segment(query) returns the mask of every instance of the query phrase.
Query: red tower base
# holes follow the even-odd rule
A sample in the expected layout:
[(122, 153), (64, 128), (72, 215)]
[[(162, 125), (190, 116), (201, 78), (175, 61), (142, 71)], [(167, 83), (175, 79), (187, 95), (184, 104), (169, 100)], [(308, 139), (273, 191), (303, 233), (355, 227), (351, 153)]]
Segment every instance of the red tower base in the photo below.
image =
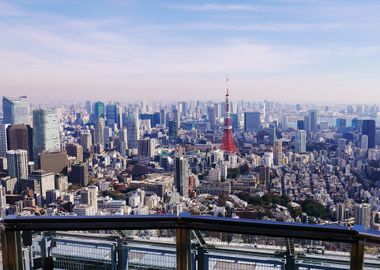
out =
[(222, 143), (220, 148), (225, 151), (229, 153), (235, 153), (237, 152), (237, 148), (234, 142), (233, 137), (232, 129), (225, 129), (224, 132), (222, 140)]

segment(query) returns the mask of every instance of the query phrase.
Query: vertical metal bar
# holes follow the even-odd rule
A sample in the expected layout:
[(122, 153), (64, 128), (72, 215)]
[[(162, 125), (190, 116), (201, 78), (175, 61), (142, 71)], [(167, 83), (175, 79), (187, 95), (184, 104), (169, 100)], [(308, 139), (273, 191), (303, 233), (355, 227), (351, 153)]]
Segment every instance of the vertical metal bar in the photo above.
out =
[(190, 270), (191, 268), (191, 245), (190, 232), (189, 230), (181, 229), (177, 229), (176, 232), (176, 255), (177, 259), (176, 261), (177, 265), (176, 269), (179, 270)]
[(198, 255), (197, 257), (198, 269), (207, 270), (208, 270), (208, 258), (207, 250), (203, 247), (198, 247)]
[(22, 270), (22, 257), (21, 240), (21, 236), (19, 231), (12, 231), (3, 229), (1, 232), (2, 251), (3, 269), (6, 270)]
[(129, 251), (128, 247), (124, 245), (122, 239), (119, 238), (117, 243), (118, 263), (118, 270), (123, 270), (128, 269), (128, 255)]
[(361, 242), (360, 241), (353, 243), (351, 246), (351, 258), (350, 269), (353, 270), (362, 270), (364, 265), (364, 244)]

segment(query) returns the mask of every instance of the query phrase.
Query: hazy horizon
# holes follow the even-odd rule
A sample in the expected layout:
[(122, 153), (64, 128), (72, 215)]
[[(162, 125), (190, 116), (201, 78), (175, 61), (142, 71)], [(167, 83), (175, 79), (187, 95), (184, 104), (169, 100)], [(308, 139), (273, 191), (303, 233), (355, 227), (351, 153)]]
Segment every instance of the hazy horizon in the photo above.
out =
[(182, 1), (158, 0), (66, 1), (30, 0), (14, 1), (0, 0), (0, 94), (9, 96), (26, 95), (36, 102), (83, 100), (223, 100), (226, 86), (224, 78), (229, 77), (232, 98), (236, 100), (270, 100), (297, 103), (380, 103), (379, 77), (380, 61), (380, 3), (376, 1), (311, 0), (233, 1)]

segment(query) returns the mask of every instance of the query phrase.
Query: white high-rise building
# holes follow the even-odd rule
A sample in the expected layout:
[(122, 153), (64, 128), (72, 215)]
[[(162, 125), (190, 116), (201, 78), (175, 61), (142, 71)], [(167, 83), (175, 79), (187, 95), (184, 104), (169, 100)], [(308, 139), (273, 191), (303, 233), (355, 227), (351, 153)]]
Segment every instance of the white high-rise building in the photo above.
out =
[(303, 130), (297, 130), (295, 137), (295, 152), (298, 153), (305, 153), (306, 151), (306, 132)]
[(104, 138), (105, 120), (102, 118), (100, 118), (96, 120), (94, 134), (94, 140), (95, 144), (102, 145), (104, 146), (105, 143)]
[(2, 119), (0, 119), (0, 157), (4, 157), (6, 156), (7, 146), (7, 138), (6, 129), (6, 125), (4, 124)]
[(85, 190), (81, 192), (81, 204), (85, 204), (89, 206), (91, 206), (97, 209), (98, 207), (97, 201), (98, 193), (98, 187), (96, 186), (90, 186), (85, 189)]
[(354, 210), (355, 224), (364, 226), (367, 230), (368, 229), (371, 227), (371, 204), (364, 203), (362, 204), (357, 204), (354, 206)]
[(30, 124), (29, 117), (29, 106), (28, 101), (26, 96), (21, 96), (19, 97), (3, 97), (3, 109), (4, 123), (7, 124), (13, 124), (11, 125), (19, 124), (23, 124), (27, 125)]
[(13, 177), (17, 177), (18, 180), (23, 179), (28, 179), (28, 154), (26, 150), (9, 150), (11, 151), (7, 151), (8, 174)]
[(90, 152), (92, 149), (92, 137), (90, 131), (86, 131), (82, 133), (81, 132), (80, 139), (80, 143), (83, 148), (83, 151), (86, 152)]
[(55, 109), (38, 109), (33, 112), (33, 150), (34, 160), (37, 165), (38, 155), (45, 151), (53, 152), (56, 151), (61, 151), (60, 133), (59, 124), (56, 111)]

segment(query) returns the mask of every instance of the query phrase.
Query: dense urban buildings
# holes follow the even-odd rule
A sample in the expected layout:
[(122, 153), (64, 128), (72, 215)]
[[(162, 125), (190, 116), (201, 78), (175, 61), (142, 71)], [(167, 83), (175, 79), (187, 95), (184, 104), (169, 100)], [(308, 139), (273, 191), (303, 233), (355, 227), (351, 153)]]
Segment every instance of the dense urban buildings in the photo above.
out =
[(201, 215), (348, 226), (359, 225), (367, 229), (380, 230), (380, 146), (380, 132), (376, 125), (380, 111), (377, 105), (357, 105), (358, 114), (352, 105), (342, 105), (290, 104), (270, 101), (258, 102), (231, 100), (228, 91), (224, 101), (175, 102), (110, 103), (106, 105), (102, 101), (44, 107), (34, 105), (27, 109), (11, 111), (15, 115), (11, 117), (9, 101), (20, 99), (4, 98), (3, 115), (19, 120), (17, 113), (23, 114), (22, 119), (31, 119), (32, 126), (22, 121), (0, 125), (0, 212), (3, 217), (8, 214), (27, 215), (115, 215), (177, 214), (184, 213)]

